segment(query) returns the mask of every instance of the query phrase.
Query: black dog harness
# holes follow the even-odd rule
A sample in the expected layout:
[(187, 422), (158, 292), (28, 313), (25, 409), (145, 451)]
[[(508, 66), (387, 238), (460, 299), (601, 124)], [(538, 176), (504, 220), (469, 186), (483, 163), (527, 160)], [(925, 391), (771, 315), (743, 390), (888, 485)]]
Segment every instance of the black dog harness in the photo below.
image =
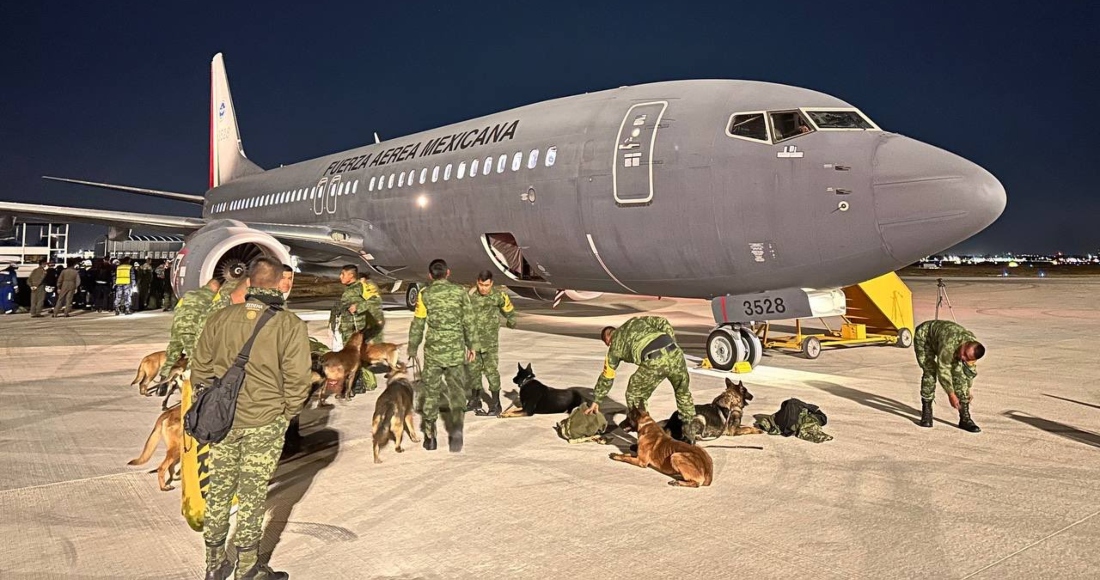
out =
[(675, 349), (676, 345), (673, 339), (668, 334), (662, 334), (653, 340), (641, 350), (641, 358), (646, 361), (655, 359), (662, 355)]

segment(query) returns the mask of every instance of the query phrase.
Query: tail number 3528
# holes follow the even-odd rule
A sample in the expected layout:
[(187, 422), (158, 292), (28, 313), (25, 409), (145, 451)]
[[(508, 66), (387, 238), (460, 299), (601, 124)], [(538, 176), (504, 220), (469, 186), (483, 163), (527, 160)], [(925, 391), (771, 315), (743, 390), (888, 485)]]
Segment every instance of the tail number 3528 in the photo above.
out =
[(744, 312), (746, 316), (771, 314), (781, 314), (786, 312), (786, 308), (783, 298), (766, 298), (762, 299), (748, 300), (743, 301)]

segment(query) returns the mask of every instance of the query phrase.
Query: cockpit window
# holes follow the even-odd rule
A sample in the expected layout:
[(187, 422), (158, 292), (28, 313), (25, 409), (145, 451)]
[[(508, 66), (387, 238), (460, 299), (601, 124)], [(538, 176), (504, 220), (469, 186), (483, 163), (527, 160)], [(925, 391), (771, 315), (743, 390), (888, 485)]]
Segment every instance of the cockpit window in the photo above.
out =
[(819, 129), (858, 129), (869, 130), (877, 128), (870, 121), (857, 111), (852, 110), (842, 111), (823, 111), (809, 110), (805, 112)]
[(731, 118), (727, 133), (731, 136), (767, 142), (769, 138), (764, 113), (740, 113), (734, 114)]
[(777, 142), (796, 137), (814, 131), (813, 127), (809, 123), (798, 111), (770, 112), (771, 121), (776, 143)]

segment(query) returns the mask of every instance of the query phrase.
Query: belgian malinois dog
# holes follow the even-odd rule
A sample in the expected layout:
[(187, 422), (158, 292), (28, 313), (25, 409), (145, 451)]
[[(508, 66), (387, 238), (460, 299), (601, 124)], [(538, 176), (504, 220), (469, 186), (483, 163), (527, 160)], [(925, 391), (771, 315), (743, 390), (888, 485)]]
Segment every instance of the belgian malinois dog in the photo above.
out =
[(169, 491), (175, 488), (170, 485), (173, 478), (173, 471), (177, 472), (175, 478), (178, 479), (178, 468), (181, 456), (181, 444), (183, 433), (180, 405), (178, 404), (162, 412), (157, 419), (140, 456), (127, 463), (136, 466), (145, 464), (152, 456), (160, 440), (164, 438), (166, 449), (165, 458), (157, 468), (159, 489), (163, 491)]
[(640, 467), (652, 467), (663, 474), (676, 478), (668, 485), (691, 487), (709, 486), (713, 478), (713, 460), (704, 448), (673, 439), (655, 422), (645, 409), (636, 406), (628, 411), (627, 421), (638, 434), (637, 455), (617, 453), (610, 454), (611, 459)]

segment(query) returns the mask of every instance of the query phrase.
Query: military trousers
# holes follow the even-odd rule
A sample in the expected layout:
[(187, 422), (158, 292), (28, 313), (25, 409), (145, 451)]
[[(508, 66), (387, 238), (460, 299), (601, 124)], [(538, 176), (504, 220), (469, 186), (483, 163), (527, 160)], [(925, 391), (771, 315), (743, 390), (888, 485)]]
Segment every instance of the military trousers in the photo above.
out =
[(471, 392), (480, 391), (482, 384), (482, 376), (486, 379), (491, 393), (496, 394), (501, 390), (501, 383), (499, 369), (499, 358), (498, 347), (494, 346), (485, 351), (476, 353), (474, 361), (467, 366), (468, 377), (470, 381), (469, 388)]
[(44, 305), (46, 297), (45, 285), (39, 285), (31, 294), (31, 312), (32, 316), (36, 316), (41, 315)]
[(682, 420), (686, 422), (691, 421), (695, 413), (695, 407), (689, 388), (689, 375), (682, 350), (678, 347), (653, 359), (642, 362), (629, 380), (625, 396), (628, 408), (644, 406), (662, 380), (668, 379), (673, 387), (677, 408)]
[(216, 545), (225, 541), (229, 528), (229, 517), (233, 496), (238, 497), (237, 530), (234, 543), (238, 546), (251, 546), (260, 542), (269, 480), (277, 467), (289, 421), (281, 416), (267, 425), (250, 428), (232, 428), (223, 441), (210, 445), (210, 487), (206, 497), (206, 511), (204, 525), (204, 539), (208, 545)]
[(63, 313), (63, 314), (67, 315), (71, 313), (73, 301), (76, 290), (75, 288), (65, 288), (63, 289), (59, 289), (58, 299), (54, 309), (53, 316), (55, 317)]
[(422, 429), (427, 433), (434, 432), (435, 423), (439, 417), (441, 402), (445, 403), (447, 410), (443, 418), (447, 429), (454, 427), (460, 429), (462, 428), (467, 401), (468, 380), (465, 365), (444, 366), (428, 363), (423, 367), (419, 403)]
[[(930, 326), (922, 325), (917, 328), (914, 338), (914, 350), (919, 366), (922, 370), (921, 385), (921, 398), (925, 401), (934, 402), (938, 377), (939, 365), (938, 353), (933, 349), (927, 348), (927, 336)], [(960, 402), (969, 402), (970, 398), (968, 385), (959, 390), (963, 392), (956, 392), (953, 385), (941, 385), (948, 394), (953, 393), (959, 398)]]

